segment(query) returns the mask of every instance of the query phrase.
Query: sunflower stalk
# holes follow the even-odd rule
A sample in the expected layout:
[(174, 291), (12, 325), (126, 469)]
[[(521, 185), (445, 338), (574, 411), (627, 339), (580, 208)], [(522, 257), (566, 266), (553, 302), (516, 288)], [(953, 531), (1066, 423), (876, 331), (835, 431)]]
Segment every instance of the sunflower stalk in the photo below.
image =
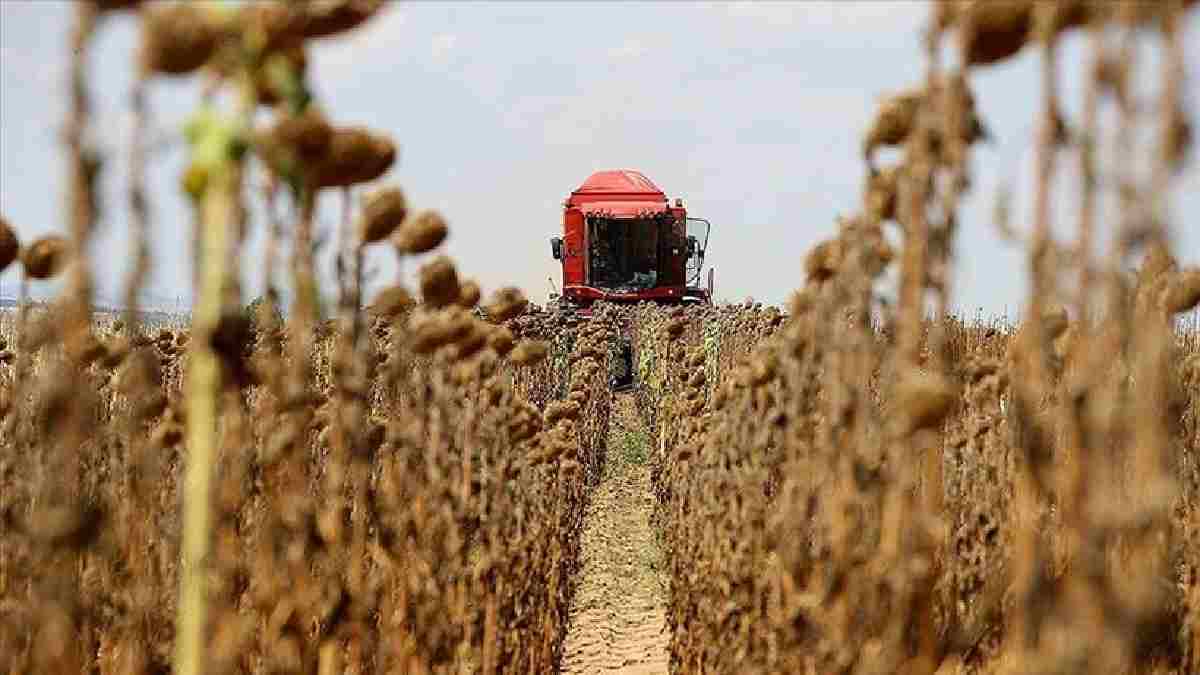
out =
[(242, 159), (245, 147), (237, 124), (211, 114), (201, 114), (188, 129), (193, 145), (193, 170), (204, 175), (197, 202), (199, 212), (197, 298), (193, 318), (188, 369), (185, 387), (187, 414), (187, 453), (183, 494), (184, 504), (179, 600), (176, 622), (175, 673), (193, 675), (204, 672), (204, 633), (207, 617), (207, 595), (206, 568), (209, 556), (211, 532), (210, 492), (217, 449), (219, 401), (222, 382), (221, 362), (212, 342), (223, 313), (229, 276), (228, 255), (241, 214)]

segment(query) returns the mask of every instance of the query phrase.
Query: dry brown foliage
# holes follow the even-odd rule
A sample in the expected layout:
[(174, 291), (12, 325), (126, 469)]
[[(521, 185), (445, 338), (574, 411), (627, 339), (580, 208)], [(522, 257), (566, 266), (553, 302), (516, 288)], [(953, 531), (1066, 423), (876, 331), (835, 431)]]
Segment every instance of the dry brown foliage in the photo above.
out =
[[(85, 267), (71, 267), (74, 282), (54, 305), (5, 317), (0, 326), (0, 476), (0, 672), (462, 672), (547, 672), (559, 659), (585, 501), (604, 464), (610, 394), (607, 387), (609, 323), (605, 315), (560, 330), (538, 331), (520, 292), (501, 288), (487, 317), (472, 311), (483, 292), (442, 255), (422, 267), (420, 297), (399, 284), (380, 293), (367, 311), (360, 311), (361, 247), (401, 232), (400, 255), (430, 252), (445, 239), (448, 227), (433, 211), (409, 220), (405, 195), (392, 185), (375, 191), (344, 224), (338, 319), (324, 322), (316, 314), (311, 221), (321, 189), (373, 181), (395, 161), (395, 143), (367, 129), (335, 127), (286, 85), (304, 80), (303, 40), (345, 31), (367, 20), (382, 3), (355, 0), (297, 5), (254, 3), (237, 12), (159, 2), (143, 8), (142, 79), (205, 70), (244, 96), (236, 117), (206, 108), (187, 132), (194, 151), (182, 184), (196, 204), (199, 301), (191, 328), (150, 328), (132, 311), (118, 321), (85, 321), (91, 296)], [(287, 185), (300, 207), (292, 269), (297, 298), (284, 323), (266, 301), (252, 313), (236, 308), (237, 284), (225, 262), (244, 240), (243, 163), (247, 151), (263, 157), (273, 191)], [(76, 207), (70, 238), (53, 234), (20, 249), (15, 232), (3, 224), (4, 265), (20, 259), (28, 282), (60, 274), (84, 241), (96, 212), (86, 141), (86, 82), (78, 78), (69, 157), (81, 170), (69, 199)], [(98, 10), (131, 9), (138, 3), (79, 3), (76, 43), (86, 46)], [(275, 105), (275, 121), (256, 134), (248, 117), (257, 105)], [(140, 183), (130, 195), (140, 219), (147, 214)], [(87, 49), (76, 49), (74, 76), (80, 76)], [(187, 560), (203, 566), (197, 575), (180, 572)], [(149, 233), (140, 221), (136, 252)], [(136, 96), (138, 116), (149, 113)]]
[[(932, 6), (927, 81), (884, 100), (864, 140), (867, 164), (862, 207), (802, 260), (805, 280), (785, 312), (757, 305), (675, 308), (598, 306), (591, 319), (539, 308), (512, 286), (487, 292), (436, 251), (450, 231), (439, 212), (415, 209), (393, 185), (354, 200), (349, 187), (382, 178), (396, 159), (396, 143), (368, 129), (335, 126), (308, 98), (305, 41), (343, 33), (372, 19), (379, 0), (249, 4), (236, 11), (129, 0), (79, 3), (72, 43), (68, 232), (28, 242), (0, 219), (0, 271), (19, 259), (27, 284), (62, 274), (69, 283), (55, 303), (0, 316), (0, 672), (551, 673), (558, 667), (578, 565), (584, 507), (604, 471), (611, 406), (610, 353), (619, 336), (632, 341), (639, 410), (652, 437), (656, 522), (668, 562), (672, 671), (684, 673), (1200, 673), (1200, 333), (1174, 321), (1200, 301), (1200, 271), (1174, 262), (1163, 203), (1192, 139), (1183, 110), (1180, 15), (1189, 3), (947, 2)], [(192, 154), (182, 182), (196, 209), (197, 304), (190, 327), (151, 328), (132, 310), (116, 321), (91, 315), (89, 269), (67, 254), (85, 250), (96, 215), (97, 152), (88, 145), (87, 45), (99, 12), (137, 10), (144, 29), (133, 108), (143, 134), (148, 79), (203, 71), (241, 100), (235, 112), (206, 107), (187, 131)], [(986, 134), (971, 86), (972, 70), (1036, 47), (1044, 65), (1027, 319), (1017, 326), (956, 319), (949, 311), (957, 206), (969, 183), (970, 148)], [(278, 234), (291, 228), (293, 306), (277, 315), (272, 284), (265, 303), (242, 309), (234, 266), (249, 223), (243, 202), (249, 154), (265, 165), (269, 203), (287, 188), (299, 210), (293, 223), (269, 222), (265, 278), (272, 278)], [(1098, 196), (1099, 105), (1114, 103), (1120, 220), (1107, 259), (1092, 260)], [(331, 188), (343, 196), (335, 318), (321, 318), (313, 260), (315, 205)], [(1078, 134), (1059, 110), (1056, 44), (1070, 30), (1091, 32), (1093, 55)], [(1058, 148), (1080, 143), (1081, 209), (1075, 242), (1053, 238), (1047, 202)], [(387, 240), (405, 263), (425, 253), (416, 290), (395, 283), (361, 309), (363, 247)], [(134, 236), (128, 297), (134, 300), (145, 276), (149, 227), (142, 174), (144, 139), (136, 133), (132, 146)], [(1133, 96), (1136, 43), (1162, 45), (1161, 100), (1151, 107)], [(1145, 127), (1160, 133), (1149, 179), (1128, 168), (1132, 139)], [(899, 303), (882, 303), (878, 283), (891, 265), (899, 265)], [(893, 166), (874, 167), (875, 150), (888, 145), (901, 152)], [(957, 54), (957, 69), (942, 66), (943, 41)], [(274, 119), (256, 131), (253, 117), (266, 105)], [(901, 235), (895, 251), (884, 233), (891, 226)]]
[[(1178, 151), (1164, 150), (1148, 184), (1128, 184), (1112, 256), (1106, 261), (1078, 260), (1083, 286), (1066, 286), (1060, 250), (1073, 244), (1051, 239), (1046, 207), (1054, 148), (1070, 141), (1056, 98), (1055, 46), (1064, 31), (1082, 26), (1128, 33), (1126, 40), (1159, 41), (1166, 49), (1161, 111), (1179, 108), (1179, 2), (1155, 5), (1154, 33), (1133, 34), (1116, 3), (936, 3), (927, 83), (883, 102), (865, 141), (868, 157), (881, 144), (901, 147), (901, 163), (868, 173), (861, 214), (841, 221), (839, 235), (810, 251), (804, 267), (808, 279), (783, 322), (754, 308), (697, 311), (680, 316), (646, 308), (637, 322), (639, 362), (651, 376), (642, 407), (659, 442), (657, 484), (660, 524), (671, 567), (672, 666), (676, 672), (845, 673), (1187, 673), (1200, 671), (1200, 496), (1196, 333), (1176, 330), (1171, 317), (1196, 305), (1195, 269), (1180, 270), (1170, 255), (1164, 222), (1131, 232), (1177, 171)], [(963, 323), (947, 314), (946, 301), (957, 201), (968, 185), (966, 158), (978, 132), (968, 68), (1007, 59), (1027, 43), (1040, 46), (1046, 66), (1031, 269), (1030, 319), (1017, 327)], [(873, 282), (892, 258), (879, 253), (878, 227), (890, 219), (901, 228), (899, 307), (880, 305)], [(1097, 185), (1085, 186), (1079, 250), (1089, 250)], [(1119, 134), (1157, 123), (1114, 95), (1120, 109)], [(940, 41), (955, 36), (964, 72), (943, 72), (938, 62)], [(1133, 69), (1129, 50), (1114, 55), (1096, 38), (1095, 61)], [(1092, 92), (1111, 91), (1109, 69), (1095, 69)], [(1142, 252), (1143, 261), (1133, 281), (1120, 268)], [(1164, 115), (1168, 146), (1179, 138), (1172, 115)], [(1095, 175), (1096, 156), (1082, 151), (1084, 175)], [(1089, 112), (1085, 132), (1095, 138), (1097, 116)], [(931, 321), (924, 312), (930, 298), (938, 310)], [(1088, 313), (1067, 315), (1066, 302)]]

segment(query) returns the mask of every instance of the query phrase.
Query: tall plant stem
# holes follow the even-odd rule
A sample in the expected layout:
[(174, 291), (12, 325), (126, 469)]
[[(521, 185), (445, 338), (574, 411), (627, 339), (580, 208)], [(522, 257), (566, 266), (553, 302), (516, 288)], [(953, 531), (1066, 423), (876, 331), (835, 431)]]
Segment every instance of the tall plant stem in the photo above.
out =
[(211, 337), (220, 319), (229, 238), (237, 213), (237, 189), (240, 178), (240, 167), (231, 163), (213, 177), (201, 204), (201, 224), (200, 243), (202, 247), (198, 300), (193, 316), (193, 338), (190, 342), (190, 360), (186, 386), (188, 451), (184, 487), (184, 510), (180, 578), (180, 600), (176, 620), (175, 671), (181, 675), (197, 675), (203, 672), (203, 633), (207, 618), (205, 566), (209, 552), (210, 514), (209, 498), (217, 440), (218, 395), (221, 382), (220, 363), (211, 343)]

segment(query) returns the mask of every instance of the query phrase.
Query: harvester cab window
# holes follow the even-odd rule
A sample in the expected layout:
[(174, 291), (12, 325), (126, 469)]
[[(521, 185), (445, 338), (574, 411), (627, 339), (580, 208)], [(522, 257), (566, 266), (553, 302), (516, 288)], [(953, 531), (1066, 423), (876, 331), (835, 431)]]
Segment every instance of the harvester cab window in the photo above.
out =
[(646, 219), (596, 218), (590, 221), (590, 256), (591, 284), (608, 288), (650, 288), (656, 286), (658, 279), (658, 222)]
[(711, 226), (708, 220), (688, 217), (686, 221), (687, 247), (687, 265), (686, 276), (690, 285), (696, 285), (699, 281)]

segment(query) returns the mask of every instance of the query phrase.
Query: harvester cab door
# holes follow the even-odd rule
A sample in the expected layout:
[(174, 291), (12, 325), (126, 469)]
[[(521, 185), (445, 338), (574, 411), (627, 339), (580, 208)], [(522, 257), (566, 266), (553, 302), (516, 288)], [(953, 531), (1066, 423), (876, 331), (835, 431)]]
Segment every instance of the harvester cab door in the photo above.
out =
[(687, 245), (685, 222), (681, 219), (668, 218), (660, 221), (659, 254), (661, 262), (659, 266), (658, 285), (663, 286), (685, 286), (686, 280)]
[(562, 263), (562, 282), (564, 289), (568, 286), (584, 284), (589, 273), (585, 253), (587, 245), (586, 230), (583, 214), (577, 209), (569, 209), (564, 213), (563, 226), (563, 237), (559, 245), (551, 245), (560, 250), (561, 255), (556, 257)]

